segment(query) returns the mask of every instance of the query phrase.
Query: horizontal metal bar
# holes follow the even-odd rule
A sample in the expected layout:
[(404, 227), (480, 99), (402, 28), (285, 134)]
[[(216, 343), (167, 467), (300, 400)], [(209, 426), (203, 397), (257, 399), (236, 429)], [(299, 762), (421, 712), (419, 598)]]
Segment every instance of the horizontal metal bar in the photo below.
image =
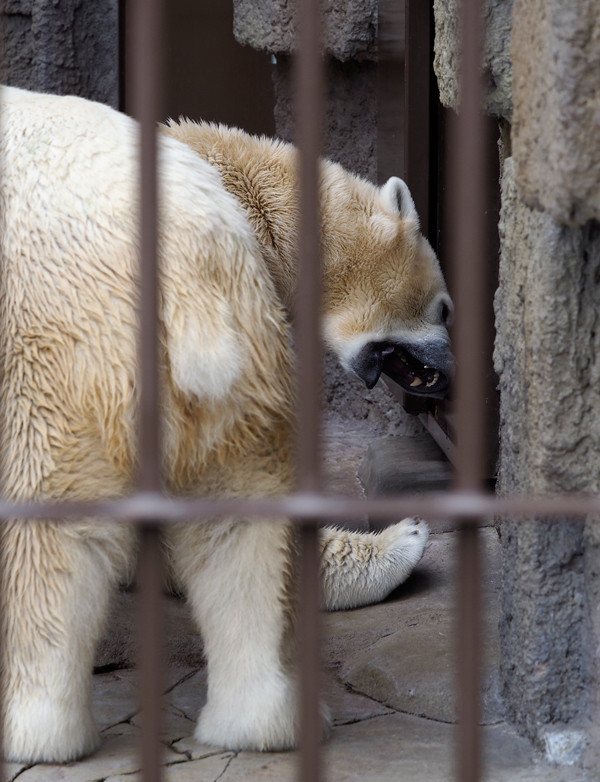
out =
[(305, 519), (309, 523), (318, 520), (338, 521), (362, 518), (366, 515), (376, 520), (416, 515), (426, 519), (492, 518), (499, 516), (570, 518), (600, 515), (600, 496), (568, 495), (541, 498), (499, 497), (481, 492), (456, 490), (448, 492), (437, 492), (424, 495), (403, 495), (361, 499), (314, 492), (300, 492), (280, 497), (219, 499), (171, 497), (157, 493), (140, 493), (117, 499), (83, 503), (12, 503), (0, 500), (0, 519), (19, 518), (65, 520), (84, 517), (94, 517), (135, 522), (156, 521), (164, 523), (195, 520), (199, 517), (248, 517)]

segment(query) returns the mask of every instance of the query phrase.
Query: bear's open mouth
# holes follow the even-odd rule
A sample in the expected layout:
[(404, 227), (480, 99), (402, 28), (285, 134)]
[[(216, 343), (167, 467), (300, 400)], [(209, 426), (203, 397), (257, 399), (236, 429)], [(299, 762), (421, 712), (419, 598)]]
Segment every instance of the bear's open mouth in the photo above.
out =
[(424, 364), (415, 357), (406, 349), (396, 344), (387, 344), (381, 345), (382, 365), (382, 372), (411, 394), (424, 395), (439, 394), (447, 390), (449, 383), (449, 379), (440, 369)]

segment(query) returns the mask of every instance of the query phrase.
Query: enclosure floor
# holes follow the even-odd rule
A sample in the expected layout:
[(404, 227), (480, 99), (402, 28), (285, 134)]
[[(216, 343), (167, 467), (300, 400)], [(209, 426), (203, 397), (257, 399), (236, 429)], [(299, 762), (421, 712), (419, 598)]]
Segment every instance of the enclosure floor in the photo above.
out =
[[(323, 749), (324, 780), (328, 782), (450, 782), (454, 779), (456, 722), (453, 674), (455, 556), (456, 532), (449, 530), (431, 535), (426, 553), (414, 574), (383, 603), (360, 609), (323, 615), (324, 693), (333, 717), (333, 730)], [(165, 598), (170, 639), (167, 651), (170, 662), (164, 700), (164, 782), (238, 782), (290, 782), (297, 779), (298, 754), (234, 752), (198, 744), (193, 740), (194, 722), (206, 698), (206, 679), (198, 639), (182, 600)], [(139, 723), (135, 692), (135, 672), (130, 668), (133, 652), (133, 595), (121, 592), (115, 603), (109, 633), (99, 653), (98, 665), (116, 669), (94, 675), (94, 712), (104, 740), (101, 749), (89, 759), (66, 765), (6, 766), (5, 780), (24, 782), (137, 782), (140, 778), (138, 753)], [(500, 550), (496, 530), (490, 527), (481, 530), (484, 571), (483, 586), (485, 666), (482, 676), (482, 732), (485, 782), (587, 782), (598, 777), (573, 768), (550, 766), (504, 723), (497, 677), (500, 570)], [(340, 456), (329, 462), (328, 475), (336, 487), (361, 493), (352, 473), (365, 447), (360, 434), (334, 429), (327, 454)]]

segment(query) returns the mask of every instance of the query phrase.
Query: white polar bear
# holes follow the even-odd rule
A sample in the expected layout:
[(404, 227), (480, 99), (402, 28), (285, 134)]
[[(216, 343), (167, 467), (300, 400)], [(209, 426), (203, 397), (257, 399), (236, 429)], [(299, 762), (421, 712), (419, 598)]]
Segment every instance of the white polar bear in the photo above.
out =
[[(77, 98), (49, 96), (4, 87), (0, 95), (0, 249), (2, 261), (0, 296), (0, 409), (1, 489), (10, 500), (86, 500), (121, 496), (132, 489), (136, 463), (138, 253), (137, 124), (107, 107)], [(185, 144), (165, 136), (160, 142), (160, 365), (164, 430), (163, 477), (167, 493), (225, 496), (272, 495), (290, 490), (293, 482), (293, 366), (285, 307), (293, 293), (293, 267), (276, 272), (276, 252), (266, 260), (242, 207), (222, 185), (228, 179)], [(117, 522), (82, 519), (71, 522), (9, 520), (1, 525), (3, 742), (6, 760), (65, 762), (95, 750), (99, 741), (91, 711), (90, 673), (112, 586), (130, 574), (136, 548), (132, 527)], [(290, 522), (230, 519), (183, 524), (169, 530), (167, 543), (174, 575), (184, 587), (203, 636), (208, 664), (208, 699), (195, 732), (199, 740), (237, 749), (282, 749), (296, 744), (294, 650), (295, 532)], [(421, 392), (441, 392), (452, 368), (443, 316), (450, 305), (435, 256), (420, 234), (409, 193), (399, 179), (380, 190), (324, 163), (325, 335), (343, 363), (372, 385), (382, 370)], [(325, 603), (340, 607), (379, 597), (406, 577), (422, 554), (426, 527), (408, 519), (377, 538), (328, 529), (322, 539)], [(284, 262), (294, 264), (295, 227), (270, 225), (274, 239), (290, 248)], [(282, 171), (280, 197), (294, 206), (294, 167)]]

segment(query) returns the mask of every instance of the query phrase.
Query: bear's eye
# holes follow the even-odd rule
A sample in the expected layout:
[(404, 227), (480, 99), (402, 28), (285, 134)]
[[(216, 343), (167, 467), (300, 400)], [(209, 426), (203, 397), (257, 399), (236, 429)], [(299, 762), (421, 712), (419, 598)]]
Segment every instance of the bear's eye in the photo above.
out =
[(453, 310), (452, 304), (447, 299), (443, 298), (440, 302), (439, 307), (439, 319), (441, 323), (445, 326), (449, 326), (452, 320)]

